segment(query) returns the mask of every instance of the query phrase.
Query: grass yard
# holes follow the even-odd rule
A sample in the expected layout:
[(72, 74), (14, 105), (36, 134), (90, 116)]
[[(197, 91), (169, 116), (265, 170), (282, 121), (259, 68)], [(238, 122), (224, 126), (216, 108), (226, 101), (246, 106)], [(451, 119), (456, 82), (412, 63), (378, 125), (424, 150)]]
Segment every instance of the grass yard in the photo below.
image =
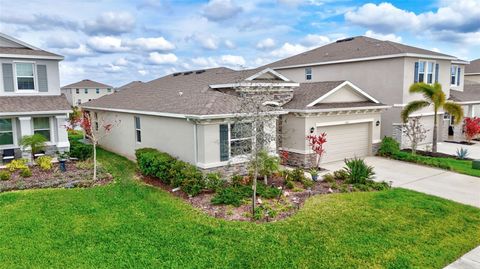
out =
[(163, 191), (131, 181), (135, 168), (132, 162), (106, 151), (99, 151), (99, 159), (117, 180), (116, 184), (88, 189), (60, 189), (25, 191), (0, 194), (0, 268), (245, 268), (441, 268), (480, 244), (480, 210), (438, 198), (402, 189), (374, 192), (326, 195), (311, 198), (300, 212), (290, 219), (276, 223), (258, 224), (243, 222), (229, 222), (208, 217), (182, 201)]
[(476, 170), (472, 168), (472, 160), (461, 160), (453, 158), (439, 157), (435, 157), (420, 155), (414, 155), (409, 152), (400, 151), (389, 156), (394, 159), (404, 161), (425, 165), (444, 169), (453, 171), (459, 173), (472, 176), (480, 177), (480, 170)]

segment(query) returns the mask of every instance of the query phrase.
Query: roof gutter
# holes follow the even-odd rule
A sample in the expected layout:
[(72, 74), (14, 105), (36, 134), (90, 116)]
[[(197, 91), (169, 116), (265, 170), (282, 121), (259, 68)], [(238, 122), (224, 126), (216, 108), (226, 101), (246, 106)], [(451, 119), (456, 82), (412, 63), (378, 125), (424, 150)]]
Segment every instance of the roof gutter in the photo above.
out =
[(0, 116), (19, 116), (34, 115), (53, 114), (63, 114), (70, 113), (73, 111), (69, 110), (56, 110), (52, 111), (38, 111), (20, 112), (0, 112)]
[(15, 54), (8, 54), (2, 53), (4, 54), (0, 54), (0, 58), (12, 58), (31, 59), (38, 59), (57, 60), (62, 60), (65, 58), (62, 56), (55, 56), (37, 55), (33, 55)]

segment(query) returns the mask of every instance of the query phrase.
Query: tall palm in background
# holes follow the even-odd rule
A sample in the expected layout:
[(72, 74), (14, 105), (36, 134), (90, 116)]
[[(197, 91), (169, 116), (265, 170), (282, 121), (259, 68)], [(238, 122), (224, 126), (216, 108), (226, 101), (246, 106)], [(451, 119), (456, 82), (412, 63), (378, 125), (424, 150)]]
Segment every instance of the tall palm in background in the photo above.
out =
[(401, 116), (404, 123), (407, 123), (410, 115), (414, 112), (433, 105), (434, 111), (434, 120), (432, 150), (435, 154), (437, 152), (438, 132), (438, 111), (441, 109), (453, 116), (455, 120), (454, 124), (458, 124), (462, 122), (464, 113), (462, 108), (459, 104), (446, 100), (446, 94), (442, 91), (442, 87), (438, 82), (432, 85), (424, 83), (415, 83), (410, 87), (409, 92), (412, 93), (419, 93), (424, 96), (424, 100), (418, 100), (408, 103), (402, 111)]

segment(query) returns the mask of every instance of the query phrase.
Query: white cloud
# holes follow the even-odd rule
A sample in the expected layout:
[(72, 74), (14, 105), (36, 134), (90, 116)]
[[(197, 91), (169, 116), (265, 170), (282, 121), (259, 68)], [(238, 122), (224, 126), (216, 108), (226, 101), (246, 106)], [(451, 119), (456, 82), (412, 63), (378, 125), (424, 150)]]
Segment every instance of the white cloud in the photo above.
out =
[(205, 68), (207, 68), (219, 66), (219, 65), (215, 59), (211, 57), (197, 57), (191, 59), (192, 64), (196, 67)]
[(105, 69), (106, 72), (109, 73), (118, 73), (122, 71), (122, 68), (119, 66), (112, 64), (108, 64)]
[(236, 48), (236, 46), (234, 42), (230, 40), (229, 41), (228, 39), (224, 41), (224, 44), (227, 48), (232, 49)]
[(76, 58), (74, 57), (90, 56), (95, 54), (84, 44), (80, 44), (77, 48), (68, 48), (60, 49), (58, 50), (60, 54), (65, 55)]
[(302, 44), (306, 46), (314, 46), (316, 47), (324, 45), (331, 42), (330, 38), (326, 36), (313, 34), (309, 34), (302, 40)]
[(383, 3), (376, 5), (372, 3), (368, 3), (354, 11), (350, 11), (345, 14), (345, 19), (350, 22), (373, 30), (382, 33), (390, 33), (406, 29), (417, 28), (420, 23), (420, 21), (415, 13), (406, 11), (398, 8), (389, 3)]
[(119, 58), (114, 62), (115, 65), (120, 66), (124, 66), (128, 65), (128, 61), (123, 57)]
[(230, 55), (222, 55), (221, 58), (221, 63), (229, 66), (244, 66), (246, 62), (244, 58), (242, 56)]
[(119, 52), (123, 52), (128, 50), (130, 49), (122, 46), (122, 41), (120, 38), (109, 36), (104, 36), (100, 37), (96, 36), (97, 37), (92, 37), (88, 39), (87, 43), (89, 47), (96, 51), (101, 52), (108, 53)]
[(93, 21), (86, 21), (84, 27), (84, 31), (89, 34), (93, 34), (96, 35), (100, 34), (107, 35), (116, 35), (133, 31), (135, 27), (136, 22), (134, 16), (127, 12), (105, 12), (100, 15)]
[(149, 61), (154, 64), (171, 64), (176, 63), (178, 59), (176, 55), (172, 53), (162, 54), (157, 52), (153, 52), (149, 54)]
[(196, 35), (194, 39), (198, 42), (199, 42), (202, 47), (209, 50), (214, 50), (218, 49), (219, 45), (218, 39), (214, 36), (210, 36)]
[(167, 40), (163, 37), (159, 37), (155, 38), (138, 38), (130, 41), (126, 41), (125, 44), (132, 47), (137, 47), (141, 49), (151, 51), (155, 50), (162, 51), (167, 51), (175, 49), (175, 45)]
[(270, 38), (267, 38), (260, 41), (256, 44), (256, 48), (262, 50), (267, 50), (272, 48), (275, 47), (276, 43), (274, 39)]
[(75, 39), (70, 37), (68, 37), (65, 35), (54, 35), (47, 38), (46, 37), (45, 45), (50, 48), (69, 48), (73, 49), (79, 47), (79, 45)]
[(147, 70), (141, 69), (137, 71), (139, 72), (138, 73), (143, 76), (147, 75), (149, 72)]
[(284, 57), (288, 57), (297, 54), (304, 52), (311, 49), (307, 47), (300, 44), (292, 44), (288, 42), (285, 42), (283, 46), (272, 51), (271, 54), (272, 56), (280, 58)]
[(242, 8), (236, 5), (233, 1), (229, 0), (211, 0), (203, 7), (203, 15), (208, 19), (212, 21), (220, 21), (225, 20), (231, 18), (235, 16), (239, 13), (242, 12)]
[(367, 32), (366, 30), (365, 36), (381, 40), (386, 40), (395, 42), (399, 43), (402, 41), (402, 37), (394, 34), (385, 34), (375, 33), (374, 31), (368, 30)]

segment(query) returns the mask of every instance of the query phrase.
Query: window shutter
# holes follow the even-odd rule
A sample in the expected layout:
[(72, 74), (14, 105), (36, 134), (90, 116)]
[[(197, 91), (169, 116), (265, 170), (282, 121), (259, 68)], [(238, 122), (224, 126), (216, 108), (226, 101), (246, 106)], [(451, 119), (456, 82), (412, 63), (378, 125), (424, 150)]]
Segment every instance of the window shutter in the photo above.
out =
[(39, 92), (48, 92), (48, 91), (47, 70), (46, 65), (37, 65), (37, 72), (38, 86)]
[(14, 92), (14, 84), (13, 69), (13, 65), (8, 63), (3, 63), (2, 66), (3, 75), (4, 89), (5, 92)]
[(458, 67), (458, 71), (457, 82), (457, 86), (461, 85), (460, 84), (461, 73), (461, 69), (462, 68)]
[(228, 161), (229, 156), (228, 137), (228, 125), (226, 124), (221, 124), (220, 127), (220, 160), (223, 161)]
[(438, 62), (435, 66), (435, 83), (438, 83), (439, 75), (439, 66)]
[(414, 83), (417, 83), (418, 81), (419, 63), (417, 62), (415, 62), (414, 73)]

